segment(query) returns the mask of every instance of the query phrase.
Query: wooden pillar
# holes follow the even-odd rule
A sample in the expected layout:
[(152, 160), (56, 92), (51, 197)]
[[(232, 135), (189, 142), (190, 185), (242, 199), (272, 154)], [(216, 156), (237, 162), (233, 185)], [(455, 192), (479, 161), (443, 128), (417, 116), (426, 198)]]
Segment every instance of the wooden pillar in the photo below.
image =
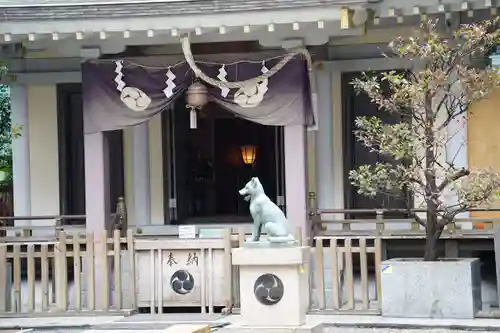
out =
[[(104, 233), (109, 236), (111, 225), (110, 213), (109, 178), (109, 159), (107, 139), (105, 133), (99, 132), (100, 133), (85, 134), (84, 142), (85, 148), (85, 167), (86, 213), (86, 227), (87, 233), (94, 233), (94, 243), (95, 249), (104, 249), (105, 243)], [(97, 308), (103, 310), (107, 308), (107, 304), (101, 295), (109, 294), (109, 280), (103, 278), (103, 276), (108, 276), (109, 261), (102, 256), (95, 255), (95, 286), (94, 291), (88, 289), (88, 292), (95, 292), (97, 303)]]
[[(11, 86), (11, 117), (12, 129), (14, 130), (19, 128), (21, 136), (12, 140), (12, 157), (14, 197), (14, 216), (31, 216), (31, 188), (30, 165), (29, 137), (28, 118), (28, 98), (26, 86), (17, 85)], [(31, 225), (31, 221), (15, 221), (14, 225)]]
[(148, 122), (146, 122), (133, 127), (132, 144), (133, 150), (132, 154), (133, 158), (132, 163), (133, 185), (134, 219), (136, 226), (143, 226), (151, 224), (151, 202), (150, 179), (150, 159), (149, 136), (149, 131)]
[(302, 236), (307, 238), (309, 230), (308, 225), (307, 198), (306, 165), (306, 148), (305, 129), (301, 124), (296, 126), (285, 126), (284, 131), (285, 168), (286, 206), (287, 217), (290, 222), (291, 227), (295, 230), (300, 227)]

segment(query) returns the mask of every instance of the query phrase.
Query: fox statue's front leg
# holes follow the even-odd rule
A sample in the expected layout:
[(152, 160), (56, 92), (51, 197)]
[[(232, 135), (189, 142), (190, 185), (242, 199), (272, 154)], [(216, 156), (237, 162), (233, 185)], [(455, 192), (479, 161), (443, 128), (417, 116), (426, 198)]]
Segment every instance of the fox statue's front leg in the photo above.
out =
[(258, 216), (254, 216), (253, 219), (252, 234), (250, 238), (247, 241), (255, 242), (260, 240), (260, 238), (262, 230), (262, 225)]

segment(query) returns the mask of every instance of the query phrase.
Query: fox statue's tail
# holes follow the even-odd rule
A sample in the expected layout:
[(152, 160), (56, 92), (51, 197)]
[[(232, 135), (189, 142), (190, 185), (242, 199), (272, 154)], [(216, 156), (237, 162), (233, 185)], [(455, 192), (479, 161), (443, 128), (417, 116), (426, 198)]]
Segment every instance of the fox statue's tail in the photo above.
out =
[(268, 241), (272, 243), (283, 243), (294, 242), (295, 240), (294, 236), (291, 234), (290, 234), (286, 236), (268, 236)]

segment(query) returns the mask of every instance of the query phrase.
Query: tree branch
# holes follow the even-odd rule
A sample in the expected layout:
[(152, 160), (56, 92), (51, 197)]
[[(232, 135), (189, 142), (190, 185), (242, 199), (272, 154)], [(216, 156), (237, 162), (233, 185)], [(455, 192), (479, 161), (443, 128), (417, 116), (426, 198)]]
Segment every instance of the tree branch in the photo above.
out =
[(407, 179), (409, 180), (407, 181), (415, 183), (421, 186), (421, 187), (425, 187), (425, 186), (424, 182), (420, 179), (413, 177), (411, 177)]
[(419, 217), (417, 213), (413, 212), (411, 213), (412, 217), (416, 220), (418, 224), (424, 227), (426, 226), (426, 225), (423, 219), (420, 216)]
[(438, 224), (439, 226), (444, 228), (447, 225), (453, 223), (454, 220), (457, 214), (464, 212), (467, 210), (467, 206), (461, 205), (459, 206), (461, 207), (453, 211), (446, 212), (441, 218)]
[(438, 187), (438, 191), (440, 192), (444, 190), (448, 185), (458, 180), (459, 179), (469, 175), (470, 174), (470, 170), (464, 168), (459, 170), (452, 175), (448, 177), (446, 177), (443, 181)]

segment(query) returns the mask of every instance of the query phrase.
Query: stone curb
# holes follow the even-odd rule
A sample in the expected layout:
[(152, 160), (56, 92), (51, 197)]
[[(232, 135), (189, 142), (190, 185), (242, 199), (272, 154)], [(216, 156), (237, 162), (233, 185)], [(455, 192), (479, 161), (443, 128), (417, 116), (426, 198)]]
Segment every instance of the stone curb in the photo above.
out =
[(56, 330), (54, 331), (61, 330), (85, 330), (92, 329), (93, 325), (83, 324), (85, 325), (41, 325), (37, 326), (33, 325), (23, 327), (21, 326), (0, 326), (0, 331), (3, 330), (16, 330), (30, 332), (27, 330)]

